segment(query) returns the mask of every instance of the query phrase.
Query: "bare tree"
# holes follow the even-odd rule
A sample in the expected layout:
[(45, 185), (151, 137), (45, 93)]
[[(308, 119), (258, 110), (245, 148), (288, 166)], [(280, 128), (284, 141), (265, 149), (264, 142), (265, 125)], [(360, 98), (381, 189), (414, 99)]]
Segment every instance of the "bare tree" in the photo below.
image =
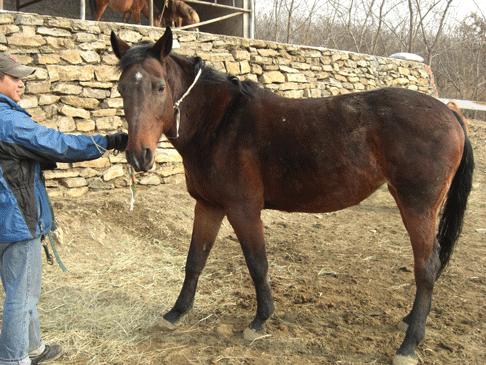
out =
[(420, 54), (432, 67), (437, 80), (440, 96), (445, 97), (456, 97), (486, 101), (486, 24), (485, 15), (480, 12), (473, 14), (457, 26), (457, 20), (452, 18), (452, 5), (455, 0), (331, 0), (324, 1), (311, 0), (263, 0), (271, 10), (257, 14), (256, 33), (257, 38), (298, 44), (325, 47), (384, 56), (403, 51)]
[(438, 85), (443, 94), (449, 97), (472, 100), (486, 101), (486, 16), (481, 16), (477, 13), (473, 13), (461, 22), (459, 26), (455, 27), (451, 35), (442, 42), (442, 52), (438, 58), (438, 66), (435, 72)]

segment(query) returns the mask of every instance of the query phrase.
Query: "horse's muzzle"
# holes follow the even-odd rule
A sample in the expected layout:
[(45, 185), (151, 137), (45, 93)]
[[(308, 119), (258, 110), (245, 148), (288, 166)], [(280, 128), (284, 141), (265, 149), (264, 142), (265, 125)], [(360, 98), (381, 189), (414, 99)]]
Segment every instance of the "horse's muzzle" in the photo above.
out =
[(126, 155), (128, 163), (133, 167), (135, 171), (140, 172), (140, 171), (147, 172), (152, 168), (154, 160), (154, 153), (150, 147), (142, 147), (138, 154), (135, 154), (129, 150), (127, 150)]

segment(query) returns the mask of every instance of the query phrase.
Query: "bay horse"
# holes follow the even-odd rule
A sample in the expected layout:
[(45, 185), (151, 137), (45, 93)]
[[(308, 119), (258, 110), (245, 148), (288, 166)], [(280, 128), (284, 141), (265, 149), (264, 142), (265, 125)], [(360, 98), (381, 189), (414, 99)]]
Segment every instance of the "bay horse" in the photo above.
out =
[[(187, 58), (172, 52), (172, 30), (168, 28), (156, 43), (145, 41), (131, 46), (111, 32), (111, 43), (121, 71), (118, 88), (123, 100), (129, 136), (126, 158), (136, 171), (148, 171), (152, 167), (159, 137), (164, 133), (183, 158), (188, 193), (196, 200), (192, 237), (185, 267), (185, 279), (174, 307), (163, 316), (165, 326), (172, 330), (193, 304), (199, 278), (226, 215), (239, 240), (256, 292), (257, 308), (255, 317), (243, 333), (244, 339), (251, 340), (265, 334), (265, 324), (275, 309), (268, 278), (268, 267), (261, 214), (262, 209), (312, 213), (337, 211), (360, 203), (385, 183), (395, 200), (412, 244), (416, 295), (411, 312), (402, 319), (407, 333), (393, 360), (395, 365), (418, 364), (415, 348), (424, 337), (426, 318), (430, 309), (434, 283), (448, 263), (461, 229), (468, 196), (471, 189), (474, 164), (473, 151), (462, 122), (446, 105), (430, 96), (406, 89), (386, 88), (322, 98), (296, 99), (285, 98), (264, 89), (253, 81), (241, 81), (236, 77), (217, 71), (198, 58)], [(436, 236), (435, 229), (438, 212), (442, 212)]]
[(458, 105), (455, 101), (449, 101), (447, 104), (448, 107), (455, 113), (457, 113), (456, 118), (463, 120), (463, 121), (465, 125), (466, 134), (469, 135), (469, 125), (466, 119)]
[(90, 0), (90, 6), (93, 18), (97, 21), (100, 21), (102, 15), (106, 9), (108, 7), (116, 12), (123, 12), (123, 22), (128, 23), (131, 15), (133, 15), (134, 23), (141, 24), (140, 12), (148, 19), (149, 17), (149, 9), (148, 5), (147, 0)]
[(165, 26), (178, 27), (195, 24), (200, 22), (199, 16), (195, 10), (184, 2), (179, 0), (166, 0), (165, 7), (156, 17), (157, 24), (162, 25), (162, 19)]

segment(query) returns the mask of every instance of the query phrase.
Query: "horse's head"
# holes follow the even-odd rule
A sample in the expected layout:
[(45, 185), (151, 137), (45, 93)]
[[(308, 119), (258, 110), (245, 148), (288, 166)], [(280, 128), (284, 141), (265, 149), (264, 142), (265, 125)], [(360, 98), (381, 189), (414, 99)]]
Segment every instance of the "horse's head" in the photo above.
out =
[(126, 152), (128, 161), (136, 171), (148, 171), (153, 165), (157, 144), (162, 134), (168, 132), (174, 124), (174, 113), (172, 95), (167, 79), (166, 58), (172, 50), (172, 32), (168, 27), (163, 36), (154, 44), (150, 42), (141, 42), (131, 47), (125, 42), (117, 38), (114, 32), (111, 33), (111, 43), (115, 54), (120, 61), (119, 66), (122, 72), (119, 80), (118, 89), (123, 99), (125, 116), (128, 124), (129, 141)]

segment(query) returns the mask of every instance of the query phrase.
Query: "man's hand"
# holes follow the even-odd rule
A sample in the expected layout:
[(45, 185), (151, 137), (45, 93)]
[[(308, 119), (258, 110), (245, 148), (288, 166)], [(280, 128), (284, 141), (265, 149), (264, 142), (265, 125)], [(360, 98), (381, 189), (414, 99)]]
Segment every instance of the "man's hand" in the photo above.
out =
[(106, 149), (108, 150), (112, 150), (125, 151), (127, 146), (128, 140), (128, 134), (124, 132), (118, 132), (113, 134), (107, 135), (105, 136), (107, 140), (107, 145)]

